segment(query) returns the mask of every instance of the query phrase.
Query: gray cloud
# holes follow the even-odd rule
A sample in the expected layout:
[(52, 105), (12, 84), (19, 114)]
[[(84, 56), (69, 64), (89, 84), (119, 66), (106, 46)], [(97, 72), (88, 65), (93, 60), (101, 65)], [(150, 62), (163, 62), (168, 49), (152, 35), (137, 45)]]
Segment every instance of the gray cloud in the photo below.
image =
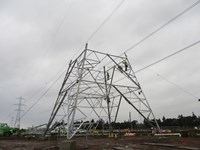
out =
[[(30, 107), (58, 77), (62, 73), (56, 74), (65, 64), (67, 70), (67, 63), (82, 51), (85, 43), (90, 36), (120, 2), (115, 0), (105, 1), (107, 0), (74, 0), (49, 1), (31, 0), (0, 0), (0, 67), (1, 71), (0, 76), (0, 97), (1, 101), (0, 110), (0, 122), (6, 120), (10, 122), (11, 118), (17, 112), (11, 113), (16, 109), (17, 97), (22, 96), (26, 99), (26, 109)], [(185, 93), (168, 82), (156, 76), (156, 72), (198, 97), (200, 88), (199, 83), (200, 70), (199, 69), (200, 64), (199, 59), (200, 55), (199, 48), (199, 44), (191, 48), (156, 65), (151, 67), (152, 72), (147, 69), (137, 74), (139, 80), (154, 111), (156, 116), (176, 117), (180, 114), (189, 115), (193, 112), (198, 115), (200, 115), (197, 99)], [(95, 35), (89, 42), (89, 48), (115, 54), (121, 54), (134, 44), (196, 1), (178, 0), (153, 1), (141, 0), (130, 1), (126, 0), (123, 4)], [(200, 12), (199, 5), (188, 12), (164, 28), (159, 32), (138, 46), (127, 53), (132, 65), (135, 70), (139, 69), (184, 47), (198, 40), (200, 33), (199, 27), (200, 23), (199, 14)], [(63, 77), (59, 81), (24, 118), (22, 122), (23, 126), (29, 126), (47, 121), (59, 90)], [(123, 116), (128, 116), (125, 112)]]

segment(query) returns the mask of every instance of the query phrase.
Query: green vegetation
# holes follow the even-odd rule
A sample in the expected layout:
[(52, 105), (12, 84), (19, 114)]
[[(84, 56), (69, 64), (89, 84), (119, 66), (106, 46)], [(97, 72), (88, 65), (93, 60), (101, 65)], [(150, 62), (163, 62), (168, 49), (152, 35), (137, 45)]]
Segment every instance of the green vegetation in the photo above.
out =
[(176, 127), (181, 128), (190, 128), (199, 127), (200, 125), (200, 115), (198, 118), (193, 112), (191, 116), (187, 116), (179, 115), (178, 118), (165, 118), (163, 115), (162, 122), (159, 118), (157, 121), (158, 123), (161, 127), (165, 127), (178, 128)]
[[(161, 128), (174, 129), (199, 129), (200, 125), (200, 116), (197, 117), (193, 112), (191, 116), (186, 116), (180, 115), (176, 118), (167, 118), (163, 116), (163, 118), (161, 119), (157, 119), (157, 121), (159, 125)], [(113, 128), (114, 129), (123, 129), (140, 129), (149, 129), (151, 128), (147, 122), (145, 120), (144, 122), (139, 124), (136, 120), (132, 120), (134, 121), (114, 122), (112, 122), (111, 125)], [(106, 129), (104, 130), (109, 129), (109, 123), (104, 121), (105, 120), (101, 119), (96, 121), (92, 120), (91, 121), (91, 122), (96, 129), (99, 130)], [(84, 122), (88, 125), (82, 125), (81, 129), (88, 129), (90, 123), (89, 122), (89, 121)], [(75, 123), (79, 124), (82, 122), (77, 122)], [(153, 121), (150, 122), (153, 124)]]

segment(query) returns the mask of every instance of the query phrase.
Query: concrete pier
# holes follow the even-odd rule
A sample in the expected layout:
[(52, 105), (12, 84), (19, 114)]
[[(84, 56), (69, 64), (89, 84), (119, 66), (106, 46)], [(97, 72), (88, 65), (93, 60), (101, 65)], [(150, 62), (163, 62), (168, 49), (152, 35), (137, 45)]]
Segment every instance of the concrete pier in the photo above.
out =
[(60, 150), (71, 150), (76, 149), (76, 142), (72, 140), (66, 140), (59, 143)]

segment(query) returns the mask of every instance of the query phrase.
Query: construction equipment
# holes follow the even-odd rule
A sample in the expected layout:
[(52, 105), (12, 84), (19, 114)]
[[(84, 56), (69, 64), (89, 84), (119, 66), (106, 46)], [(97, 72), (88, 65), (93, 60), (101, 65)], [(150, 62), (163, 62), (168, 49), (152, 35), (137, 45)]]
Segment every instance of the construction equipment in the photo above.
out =
[(0, 135), (3, 136), (8, 137), (14, 134), (17, 134), (19, 130), (19, 128), (13, 128), (8, 126), (7, 123), (0, 123)]
[(43, 133), (46, 128), (46, 125), (48, 124), (43, 124), (33, 127), (28, 128), (23, 134), (22, 132), (22, 136), (28, 138), (32, 138), (41, 137)]

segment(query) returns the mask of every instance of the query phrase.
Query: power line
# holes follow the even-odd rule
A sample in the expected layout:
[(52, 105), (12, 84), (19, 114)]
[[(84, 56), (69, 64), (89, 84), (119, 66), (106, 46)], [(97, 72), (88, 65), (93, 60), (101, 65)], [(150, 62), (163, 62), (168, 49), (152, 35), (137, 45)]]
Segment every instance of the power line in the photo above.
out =
[(48, 89), (35, 101), (29, 108), (29, 109), (24, 112), (20, 119), (22, 119), (34, 106), (45, 96), (48, 92), (57, 82), (62, 76), (65, 72), (64, 72), (55, 80), (57, 81), (54, 81)]
[[(62, 18), (62, 16), (59, 18), (61, 18), (61, 22), (59, 23), (51, 39), (49, 44), (52, 43), (54, 43), (58, 33), (59, 33), (60, 30), (62, 25), (63, 25), (63, 24), (69, 13), (68, 14), (69, 7), (70, 6), (66, 4), (70, 3), (70, 0), (67, 0), (65, 5), (64, 8), (67, 6), (68, 6)], [(44, 83), (47, 84), (57, 75), (63, 70), (66, 65), (63, 67), (61, 68), (63, 69), (61, 69), (57, 72), (46, 82)], [(37, 93), (40, 93), (38, 92), (44, 89), (42, 86), (41, 88), (36, 91), (27, 101), (28, 101), (34, 97)], [(46, 52), (47, 53), (47, 46), (44, 51), (46, 51), (44, 54), (44, 56)], [(38, 68), (38, 64), (36, 67)]]
[[(180, 17), (185, 13), (194, 7), (198, 4), (200, 3), (200, 0), (199, 0), (193, 4), (174, 17), (158, 28), (146, 36), (142, 39), (126, 50), (125, 51), (125, 52), (120, 55), (122, 55), (127, 52), (134, 48), (152, 36), (162, 29), (169, 24), (175, 20)], [(198, 42), (195, 42), (190, 45), (185, 47), (185, 48), (178, 50), (178, 51), (171, 54), (147, 66), (136, 71), (135, 73), (141, 72), (142, 71), (162, 61), (179, 53), (189, 48), (198, 44), (199, 44), (200, 41), (196, 41)], [(157, 74), (157, 76), (159, 76), (167, 81), (171, 83), (175, 86), (181, 90), (185, 92), (193, 97), (197, 98), (197, 97), (188, 92), (177, 85), (175, 83), (171, 82), (165, 78), (160, 75)], [(117, 82), (118, 82), (124, 79), (125, 78), (122, 78), (116, 81)]]
[[(117, 6), (111, 13), (98, 27), (91, 35), (87, 40), (87, 41), (91, 40), (94, 36), (103, 26), (113, 15), (117, 10), (125, 1), (126, 0), (122, 0)], [(56, 81), (41, 95), (35, 102), (35, 103), (32, 104), (27, 111), (24, 112), (22, 116), (18, 117), (21, 119), (37, 104), (48, 92), (55, 84), (61, 77), (62, 76), (64, 72), (62, 72), (62, 73)], [(66, 14), (68, 13), (66, 13), (63, 18), (61, 23), (59, 25), (52, 39), (52, 42), (54, 42), (58, 32), (59, 32), (60, 29), (62, 24), (63, 24), (65, 19), (67, 15)], [(64, 67), (57, 72), (54, 76), (55, 76), (67, 66), (65, 65)]]
[[(198, 4), (200, 3), (200, 0), (199, 0), (193, 4), (185, 9), (180, 13), (172, 18), (172, 19), (169, 20), (161, 26), (146, 36), (137, 42), (132, 46), (126, 50), (122, 53), (119, 55), (121, 56), (125, 53), (126, 53), (132, 49), (139, 45), (146, 40), (152, 36), (165, 27), (178, 18), (188, 11), (194, 7)], [(108, 64), (111, 63), (110, 61)], [(121, 80), (120, 78), (119, 81)]]
[[(185, 93), (198, 100), (199, 102), (200, 100), (198, 97), (191, 93), (186, 90), (175, 83), (169, 80), (165, 77), (164, 76), (159, 74), (152, 70), (148, 68), (147, 69), (153, 73), (155, 75), (163, 80), (164, 80), (177, 88), (181, 91)], [(124, 79), (124, 77), (120, 79), (115, 82), (115, 83), (120, 81)], [(136, 61), (135, 59), (134, 61)]]
[[(58, 25), (55, 32), (52, 37), (51, 42), (52, 43), (54, 43), (58, 33), (59, 33), (60, 30), (62, 25), (63, 25), (63, 24), (65, 20), (69, 14), (70, 13), (67, 13), (69, 9), (69, 6), (70, 5), (67, 5), (67, 2), (69, 3), (70, 0), (68, 0), (66, 3), (65, 7), (66, 6), (68, 6), (68, 8), (66, 10), (64, 15), (61, 20), (61, 21)], [(44, 83), (47, 84), (52, 81), (54, 77), (58, 75), (64, 68), (65, 67), (67, 66), (65, 64), (61, 69), (56, 72), (49, 80)], [(40, 89), (35, 92), (36, 93), (32, 95), (28, 100), (32, 99), (38, 92), (44, 89), (44, 88), (41, 87)], [(47, 51), (47, 48), (46, 49)]]
[[(174, 17), (163, 25), (151, 33), (135, 44), (125, 51), (126, 52), (130, 51), (133, 48), (140, 44), (147, 39), (156, 33), (163, 28), (176, 19), (181, 16), (192, 8), (197, 5), (200, 1), (198, 1), (186, 9), (176, 16)], [(111, 13), (97, 28), (91, 35), (87, 40), (87, 42), (93, 38), (94, 36), (103, 26), (113, 15), (117, 10), (125, 1), (126, 0), (122, 0), (117, 6)], [(52, 86), (53, 88), (53, 86), (63, 74), (65, 72), (63, 72), (59, 78), (54, 82), (36, 102), (25, 112), (21, 118), (25, 116), (39, 101), (42, 97), (44, 97), (48, 91), (49, 91)], [(136, 72), (142, 71), (143, 70), (161, 61), (158, 61), (154, 63), (149, 65), (148, 66), (137, 71)], [(64, 19), (66, 17), (65, 15)], [(60, 28), (61, 24), (59, 27)], [(167, 56), (170, 57), (172, 56)], [(165, 59), (167, 59), (166, 57)], [(56, 74), (58, 74), (57, 72)]]
[(156, 73), (153, 71), (152, 70), (153, 73), (162, 79), (166, 81), (174, 86), (183, 92), (193, 97), (198, 100), (199, 98), (194, 95), (181, 87), (175, 83), (169, 80), (161, 75)]
[[(65, 66), (66, 68), (66, 63), (61, 69), (52, 76), (49, 80), (45, 81), (45, 85), (48, 85), (58, 74), (60, 76), (59, 72), (60, 73), (62, 71), (61, 75), (62, 74), (67, 70), (64, 70)], [(37, 89), (34, 93), (35, 94), (33, 94), (25, 101), (28, 102), (32, 99), (38, 94), (40, 93), (38, 92), (45, 90), (46, 86), (44, 87), (45, 86), (41, 86), (41, 87)]]
[[(69, 5), (65, 5), (68, 6), (68, 8), (67, 8), (63, 17), (60, 23), (59, 23), (57, 28), (52, 38), (52, 41), (50, 42), (54, 42), (57, 36), (57, 35), (59, 32), (61, 28), (61, 27), (63, 24), (65, 20), (69, 14), (68, 11), (69, 9)], [(67, 1), (69, 2), (70, 0)], [(66, 4), (67, 4), (67, 3), (66, 2)]]
[[(127, 52), (134, 48), (149, 38), (155, 34), (162, 29), (175, 20), (180, 17), (194, 7), (200, 3), (200, 0), (199, 0), (184, 10), (174, 17), (169, 20), (161, 26), (149, 34), (139, 41), (126, 50), (124, 51)], [(123, 54), (124, 53), (120, 54), (123, 55)]]
[(190, 48), (200, 43), (200, 40), (199, 40), (195, 42), (177, 51), (165, 57), (150, 64), (136, 71), (135, 73), (141, 72), (143, 70), (150, 67), (163, 61), (177, 54)]
[[(108, 15), (110, 16), (106, 17), (106, 18), (97, 28), (90, 36), (87, 40), (87, 41), (86, 43), (94, 37), (94, 36), (103, 26), (113, 15), (125, 1), (126, 0), (122, 0), (117, 6), (111, 13), (111, 14)], [(53, 84), (47, 89), (48, 90), (44, 92), (46, 93), (42, 94), (42, 95), (30, 108), (31, 110), (33, 106), (34, 107), (35, 103), (36, 105), (40, 99), (47, 93), (54, 84)], [(66, 67), (66, 65), (58, 71), (54, 76), (56, 75)], [(62, 21), (60, 25), (59, 26), (58, 30), (56, 31), (58, 32), (60, 28), (63, 23), (63, 21)], [(55, 35), (52, 41), (54, 41), (56, 34)], [(66, 14), (63, 19), (64, 20), (66, 18)], [(73, 56), (74, 57), (79, 51)], [(61, 75), (64, 73), (63, 71)], [(57, 83), (58, 78), (56, 81)], [(27, 112), (23, 113), (26, 114), (26, 113)]]
[(9, 117), (13, 116), (14, 112), (14, 111), (10, 113), (4, 118), (5, 119), (1, 122), (7, 122)]
[(181, 91), (185, 93), (198, 100), (199, 98), (193, 94), (189, 92), (175, 83), (176, 82), (172, 82), (172, 81), (167, 79), (167, 78), (162, 75), (159, 74), (152, 70), (148, 69), (150, 71), (155, 75), (162, 79), (163, 80), (164, 80), (177, 88)]
[[(45, 84), (49, 84), (56, 76), (59, 75), (59, 73), (61, 72), (62, 75), (66, 70), (65, 68), (66, 68), (67, 65), (69, 64), (70, 61), (67, 62), (65, 65), (63, 65), (63, 67), (60, 68), (60, 70), (55, 73), (48, 81), (45, 82)], [(65, 69), (65, 70), (64, 69)]]
[[(53, 86), (58, 80), (59, 79), (60, 79), (64, 72), (62, 72), (62, 73), (59, 77), (46, 91), (37, 99), (35, 103), (32, 104), (28, 110), (24, 112), (24, 114), (19, 118), (22, 118), (36, 105), (47, 93)], [(61, 27), (64, 22), (64, 21), (66, 18), (68, 14), (68, 12), (67, 14), (69, 8), (68, 8), (65, 13), (65, 14), (62, 19), (57, 28), (52, 38), (51, 42), (54, 42), (59, 31), (60, 31)], [(53, 77), (52, 76), (50, 80), (49, 78), (49, 81), (45, 82), (48, 84), (52, 79), (53, 78), (60, 73), (64, 68), (65, 67), (67, 66), (65, 64), (64, 67), (61, 68), (57, 73), (53, 75)], [(31, 99), (35, 96), (31, 96), (30, 100)], [(36, 93), (38, 93), (37, 91)], [(36, 95), (35, 93), (34, 95)]]
[[(49, 40), (47, 45), (43, 47), (45, 48), (42, 49), (44, 49), (41, 54), (40, 57), (47, 57), (48, 46), (49, 46), (53, 43), (54, 43), (57, 36), (61, 28), (69, 13), (68, 14), (69, 6), (70, 0), (64, 0), (66, 1), (64, 5), (65, 11), (63, 17), (60, 15), (61, 16), (57, 18), (61, 18), (61, 19), (58, 25), (54, 25), (58, 27), (55, 28), (55, 32), (53, 32), (52, 36)], [(37, 70), (39, 66), (39, 64), (37, 65), (35, 70), (37, 71)]]
[[(110, 15), (106, 17), (106, 18), (97, 28), (89, 37), (86, 41), (86, 43), (94, 37), (94, 36), (104, 25), (114, 14), (120, 7), (125, 1), (126, 0), (122, 0), (117, 6), (118, 7), (115, 7), (113, 11), (109, 14)], [(65, 19), (67, 15), (65, 13), (65, 16), (64, 16), (62, 21), (59, 26), (54, 37), (53, 36), (52, 42), (53, 42), (55, 38), (57, 33), (60, 29), (61, 25), (63, 24), (64, 20)], [(66, 65), (58, 71), (54, 76), (58, 74), (60, 71), (64, 69), (65, 66), (66, 68)], [(79, 51), (73, 56), (74, 57)], [(82, 45), (80, 49), (83, 47)]]
[(100, 29), (100, 28), (104, 27), (103, 26), (113, 15), (120, 7), (125, 1), (126, 0), (122, 0), (117, 6), (105, 20), (101, 23), (93, 33), (94, 34), (90, 34), (92, 35), (88, 38), (86, 43), (90, 42), (88, 41), (91, 40), (94, 36)]
[(89, 37), (86, 41), (78, 50), (76, 54), (72, 57), (73, 59), (76, 55), (77, 54), (78, 54), (80, 50), (85, 44), (86, 43), (88, 43), (90, 39), (91, 40), (95, 35), (105, 24), (114, 14), (120, 7), (125, 1), (126, 0), (122, 0), (117, 6), (117, 7), (114, 8), (114, 9), (106, 18), (96, 29)]
[(189, 95), (198, 100), (199, 98), (193, 94), (189, 92), (183, 88), (176, 84), (176, 83), (169, 80), (165, 77), (164, 76), (159, 74), (152, 70), (148, 68), (148, 70), (152, 72), (153, 74), (166, 81), (177, 88), (181, 91)]
[[(200, 39), (199, 41), (193, 43), (175, 52), (167, 56), (152, 63), (151, 64), (144, 67), (134, 72), (136, 73), (140, 72), (148, 68), (161, 62), (175, 55), (188, 49), (188, 48), (192, 48), (191, 47), (196, 45), (200, 43)], [(120, 79), (115, 82), (118, 82), (124, 79), (125, 78), (127, 77), (124, 77)]]

